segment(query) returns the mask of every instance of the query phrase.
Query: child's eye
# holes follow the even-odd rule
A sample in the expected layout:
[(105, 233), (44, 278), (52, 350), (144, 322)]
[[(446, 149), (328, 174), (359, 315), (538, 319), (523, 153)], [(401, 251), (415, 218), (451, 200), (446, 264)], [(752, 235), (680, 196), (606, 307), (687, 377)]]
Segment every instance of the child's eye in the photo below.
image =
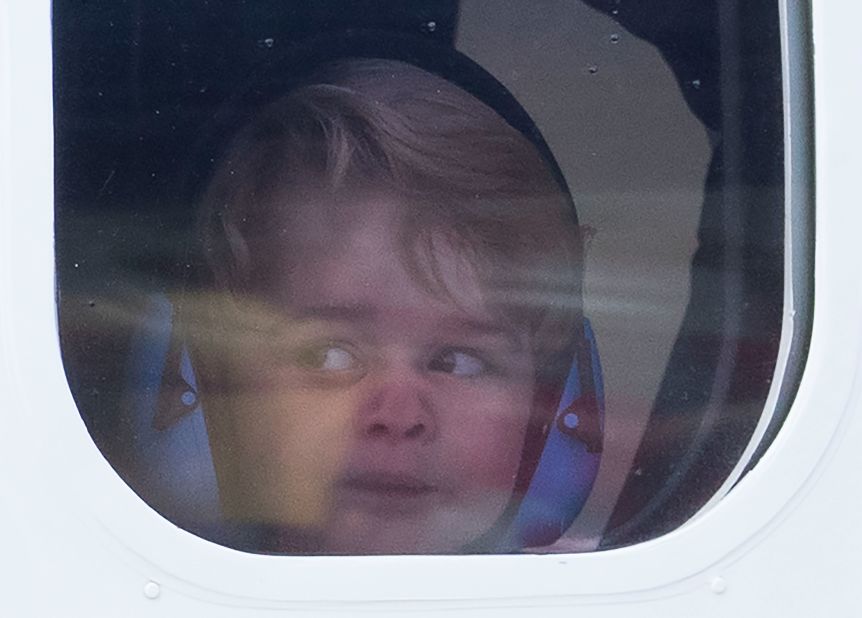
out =
[(305, 348), (297, 354), (296, 361), (301, 368), (311, 370), (325, 372), (343, 372), (358, 369), (360, 365), (359, 361), (355, 354), (348, 349), (346, 345), (334, 343)]
[(488, 372), (490, 368), (486, 362), (470, 351), (454, 349), (450, 349), (444, 351), (435, 357), (429, 364), (429, 370), (446, 373), (460, 377), (474, 377), (482, 375)]

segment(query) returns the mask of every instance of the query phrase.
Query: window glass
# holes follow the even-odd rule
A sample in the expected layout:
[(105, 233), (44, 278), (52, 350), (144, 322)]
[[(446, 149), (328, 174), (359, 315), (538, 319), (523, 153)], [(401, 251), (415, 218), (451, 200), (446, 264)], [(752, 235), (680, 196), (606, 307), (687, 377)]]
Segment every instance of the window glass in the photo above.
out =
[(660, 2), (556, 1), (537, 7), (514, 1), (353, 2), (259, 2), (249, 6), (92, 2), (54, 4), (56, 248), (60, 337), (69, 384), (94, 442), (124, 481), (161, 515), (197, 535), (248, 552), (290, 554), (576, 552), (621, 546), (658, 536), (686, 522), (731, 478), (762, 420), (780, 352), (785, 282), (782, 88), (777, 6), (712, 2), (672, 9)]

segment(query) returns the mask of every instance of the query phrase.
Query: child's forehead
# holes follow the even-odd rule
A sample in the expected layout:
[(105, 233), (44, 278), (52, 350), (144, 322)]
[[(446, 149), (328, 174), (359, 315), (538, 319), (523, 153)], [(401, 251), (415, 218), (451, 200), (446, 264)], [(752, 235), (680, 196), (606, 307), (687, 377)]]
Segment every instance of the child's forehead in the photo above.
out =
[[(473, 229), (469, 220), (460, 222), (443, 212), (448, 207), (438, 201), (413, 201), (408, 197), (376, 187), (365, 186), (350, 190), (310, 189), (286, 193), (274, 210), (284, 212), (263, 226), (263, 242), (251, 247), (252, 268), (261, 277), (251, 285), (271, 299), (274, 291), (281, 297), (280, 304), (288, 303), (299, 295), (324, 289), (336, 292), (348, 291), (353, 283), (383, 271), (420, 290), (428, 299), (439, 300), (511, 318), (509, 309), (540, 302), (523, 278), (531, 272), (528, 259), (522, 264), (506, 259)], [(513, 240), (496, 238), (498, 246)], [(395, 296), (392, 287), (380, 294)], [(290, 286), (289, 290), (284, 276), (289, 273)]]
[(379, 267), (409, 261), (417, 263), (409, 265), (436, 271), (451, 277), (457, 271), (472, 272), (473, 265), (456, 252), (450, 243), (442, 239), (441, 234), (431, 230), (418, 230), (410, 224), (409, 207), (401, 197), (380, 193), (358, 193), (351, 195), (342, 194), (334, 195), (317, 194), (293, 198), (288, 206), (291, 210), (290, 214), (274, 228), (275, 245), (264, 246), (258, 257), (264, 260), (291, 260), (291, 269), (347, 261), (351, 267), (375, 265)]
[(274, 243), (265, 243), (252, 256), (260, 273), (265, 274), (260, 284), (275, 286), (270, 292), (280, 293), (284, 302), (294, 303), (303, 299), (316, 299), (312, 304), (365, 302), (364, 293), (370, 294), (370, 300), (397, 299), (406, 287), (425, 300), (442, 301), (486, 310), (487, 282), (482, 281), (477, 255), (456, 248), (450, 235), (442, 230), (415, 230), (404, 212), (407, 207), (399, 197), (377, 194), (341, 196), (331, 202), (320, 196), (309, 197), (297, 206), (292, 223), (276, 231)]
[(305, 316), (333, 318), (371, 329), (378, 328), (405, 338), (452, 335), (465, 332), (516, 339), (520, 346), (523, 328), (518, 328), (488, 300), (488, 295), (473, 263), (444, 243), (432, 244), (431, 253), (415, 255), (411, 263), (399, 249), (393, 224), (384, 218), (366, 220), (343, 239), (316, 253), (305, 253), (283, 273), (275, 290), (279, 293), (277, 304), (292, 318)]

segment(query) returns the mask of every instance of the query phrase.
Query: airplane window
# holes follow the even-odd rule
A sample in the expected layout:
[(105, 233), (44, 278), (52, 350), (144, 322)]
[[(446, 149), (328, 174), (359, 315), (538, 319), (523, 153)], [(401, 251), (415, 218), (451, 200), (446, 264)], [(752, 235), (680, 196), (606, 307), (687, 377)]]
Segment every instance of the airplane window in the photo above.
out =
[(638, 543), (678, 528), (740, 477), (774, 435), (794, 386), (784, 356), (798, 357), (804, 331), (792, 332), (793, 352), (781, 347), (788, 301), (781, 54), (777, 3), (686, 3), (556, 0), (537, 5), (471, 0), (181, 5), (98, 0), (84, 5), (57, 0), (54, 13), (56, 254), (60, 340), (69, 384), (94, 443), (123, 480), (162, 516), (200, 537), (243, 551), (273, 554), (424, 554), (594, 551)]

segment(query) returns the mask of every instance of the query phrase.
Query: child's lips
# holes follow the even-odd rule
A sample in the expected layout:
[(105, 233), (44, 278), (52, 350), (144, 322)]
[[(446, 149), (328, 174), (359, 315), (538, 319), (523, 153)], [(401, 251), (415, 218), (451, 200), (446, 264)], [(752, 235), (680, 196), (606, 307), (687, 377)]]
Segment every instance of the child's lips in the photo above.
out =
[(399, 495), (407, 497), (426, 495), (438, 491), (437, 486), (416, 476), (395, 473), (381, 472), (366, 472), (347, 475), (341, 483), (344, 488), (354, 490), (375, 493)]
[(429, 502), (435, 498), (440, 491), (439, 485), (414, 475), (375, 471), (348, 474), (339, 484), (340, 489), (348, 496), (351, 502), (368, 507), (382, 515), (391, 515), (412, 513), (423, 510)]

